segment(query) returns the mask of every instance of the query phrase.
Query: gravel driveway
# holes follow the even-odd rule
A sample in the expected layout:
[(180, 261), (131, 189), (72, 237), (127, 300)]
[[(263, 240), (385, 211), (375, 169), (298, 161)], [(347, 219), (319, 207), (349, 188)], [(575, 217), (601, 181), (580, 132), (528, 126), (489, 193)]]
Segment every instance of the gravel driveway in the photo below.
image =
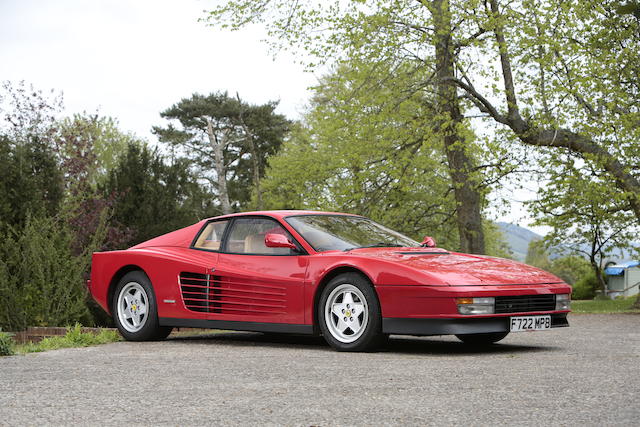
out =
[(0, 424), (17, 425), (63, 424), (172, 425), (234, 424), (323, 425), (437, 424), (596, 425), (638, 425), (640, 418), (640, 315), (570, 315), (572, 327), (545, 332), (513, 334), (491, 349), (471, 351), (452, 337), (394, 337), (383, 351), (371, 354), (335, 353), (318, 338), (267, 336), (255, 333), (225, 333), (151, 343), (122, 342), (83, 349), (67, 349), (0, 359)]

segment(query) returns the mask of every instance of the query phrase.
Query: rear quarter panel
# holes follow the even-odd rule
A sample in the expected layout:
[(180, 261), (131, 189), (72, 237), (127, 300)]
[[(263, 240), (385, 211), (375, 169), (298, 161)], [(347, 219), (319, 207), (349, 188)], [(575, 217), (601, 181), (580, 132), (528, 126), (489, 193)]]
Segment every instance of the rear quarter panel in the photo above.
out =
[[(183, 304), (178, 284), (178, 277), (181, 272), (190, 272), (206, 274), (207, 270), (215, 265), (218, 254), (213, 252), (196, 251), (181, 247), (161, 248), (130, 249), (121, 251), (99, 252), (93, 254), (92, 262), (90, 291), (93, 297), (104, 310), (111, 314), (110, 287), (118, 285), (113, 281), (123, 269), (137, 268), (145, 272), (152, 282), (158, 306), (158, 317), (176, 317), (205, 318), (204, 314), (187, 311)], [(164, 300), (172, 300), (176, 303), (164, 303)]]

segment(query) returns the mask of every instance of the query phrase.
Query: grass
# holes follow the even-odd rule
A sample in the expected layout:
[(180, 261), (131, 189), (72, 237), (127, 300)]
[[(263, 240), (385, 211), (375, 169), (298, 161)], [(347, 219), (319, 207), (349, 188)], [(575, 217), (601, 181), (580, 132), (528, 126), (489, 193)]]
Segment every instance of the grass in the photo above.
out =
[[(67, 333), (63, 336), (48, 337), (37, 343), (16, 344), (11, 341), (8, 345), (8, 351), (0, 352), (0, 356), (4, 355), (21, 354), (40, 352), (65, 348), (85, 347), (109, 343), (121, 340), (121, 338), (117, 331), (103, 329), (98, 333), (82, 332), (82, 327), (79, 323), (74, 326), (67, 328)], [(3, 348), (2, 344), (6, 344), (6, 338), (9, 334), (2, 334), (0, 337), (0, 349)]]
[(634, 296), (625, 299), (603, 300), (575, 300), (571, 302), (571, 308), (573, 313), (640, 313), (640, 310), (636, 309), (631, 309), (637, 298), (638, 297)]

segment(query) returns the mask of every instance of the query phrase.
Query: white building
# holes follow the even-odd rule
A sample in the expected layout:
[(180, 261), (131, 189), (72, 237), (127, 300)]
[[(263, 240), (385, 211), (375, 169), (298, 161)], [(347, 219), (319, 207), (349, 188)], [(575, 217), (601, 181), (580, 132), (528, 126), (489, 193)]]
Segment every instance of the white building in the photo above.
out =
[(605, 274), (607, 277), (607, 295), (613, 298), (621, 295), (625, 297), (633, 296), (638, 294), (640, 289), (640, 261), (632, 261), (609, 266), (605, 270)]

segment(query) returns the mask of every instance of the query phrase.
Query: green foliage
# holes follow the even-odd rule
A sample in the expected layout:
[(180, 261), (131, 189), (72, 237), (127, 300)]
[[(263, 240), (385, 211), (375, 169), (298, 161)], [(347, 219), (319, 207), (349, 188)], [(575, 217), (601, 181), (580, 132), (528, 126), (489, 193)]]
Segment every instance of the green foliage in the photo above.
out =
[(531, 240), (528, 247), (527, 254), (525, 259), (525, 263), (548, 271), (551, 265), (544, 240), (537, 240)]
[(60, 207), (63, 197), (63, 187), (62, 176), (53, 152), (41, 139), (33, 139), (20, 144), (0, 134), (0, 226), (5, 225), (21, 227), (28, 216), (52, 215), (56, 213)]
[(510, 259), (513, 259), (514, 255), (509, 245), (499, 227), (495, 223), (488, 221), (483, 221), (486, 250), (486, 255)]
[(593, 267), (589, 261), (581, 256), (571, 255), (550, 259), (547, 249), (548, 243), (544, 240), (532, 240), (529, 245), (527, 256), (525, 262), (530, 265), (543, 269), (557, 276), (573, 287), (572, 299), (590, 299), (595, 296), (595, 292), (600, 285)]
[(84, 276), (89, 266), (91, 253), (96, 247), (102, 236), (98, 232), (93, 242), (82, 255), (76, 256), (72, 251), (73, 234), (63, 220), (46, 218), (28, 218), (24, 229), (13, 229), (5, 231), (0, 238), (0, 327), (10, 330), (21, 330), (28, 326), (54, 326), (81, 321), (88, 324), (91, 320), (85, 302), (87, 297)]
[[(77, 168), (77, 159), (88, 156), (90, 161), (81, 170), (82, 178), (90, 188), (94, 189), (106, 179), (108, 172), (116, 166), (121, 156), (125, 154), (129, 145), (137, 145), (142, 144), (134, 135), (122, 132), (118, 127), (117, 119), (95, 115), (84, 114), (75, 114), (71, 117), (64, 118), (56, 122), (55, 144), (59, 155), (63, 163), (71, 163), (67, 169)], [(77, 184), (79, 180), (77, 176), (71, 176), (66, 185)]]
[(171, 164), (167, 164), (163, 156), (142, 144), (130, 144), (115, 167), (110, 171), (102, 190), (106, 198), (112, 194), (117, 195), (113, 207), (112, 221), (128, 228), (133, 232), (133, 237), (122, 246), (135, 244), (188, 225), (206, 217), (213, 216), (219, 212), (213, 205), (212, 196), (198, 182), (187, 159), (177, 159)]
[(634, 215), (625, 208), (628, 202), (625, 198), (611, 192), (611, 186), (594, 170), (580, 165), (581, 163), (567, 157), (563, 169), (550, 168), (549, 174), (550, 180), (546, 186), (540, 188), (538, 199), (530, 204), (533, 212), (537, 217), (536, 224), (549, 226), (553, 229), (545, 238), (546, 244), (574, 253), (578, 253), (588, 258), (596, 274), (600, 274), (600, 267), (604, 259), (616, 250), (622, 248), (629, 248), (639, 229)]
[(99, 333), (83, 332), (81, 324), (77, 323), (72, 327), (67, 327), (67, 333), (63, 336), (48, 337), (37, 343), (30, 343), (18, 346), (17, 351), (23, 354), (25, 353), (40, 352), (65, 348), (85, 347), (104, 344), (119, 341), (121, 338), (117, 331), (106, 329), (101, 329)]
[(554, 258), (548, 270), (572, 286), (577, 285), (578, 282), (587, 278), (592, 279), (597, 281), (594, 275), (591, 264), (584, 257), (573, 255)]
[(600, 283), (593, 271), (590, 271), (589, 273), (583, 276), (578, 280), (577, 280), (573, 286), (572, 299), (579, 300), (586, 300), (593, 299), (596, 295), (596, 290), (600, 287)]
[[(384, 83), (367, 81), (372, 69), (365, 64), (358, 64), (358, 68), (344, 67), (324, 79), (316, 89), (311, 108), (305, 117), (305, 123), (294, 127), (290, 136), (279, 153), (269, 161), (269, 168), (263, 186), (267, 208), (299, 208), (351, 212), (364, 215), (419, 240), (425, 235), (432, 235), (440, 245), (454, 249), (459, 247), (455, 218), (452, 214), (456, 207), (440, 138), (434, 134), (433, 124), (428, 118), (433, 108), (429, 100), (417, 94), (399, 101), (395, 89), (410, 81), (410, 77), (398, 70), (396, 77)], [(358, 94), (354, 96), (353, 87), (360, 87)]]
[(0, 330), (0, 356), (10, 356), (15, 354), (14, 348), (15, 344), (13, 341), (12, 336), (9, 334)]

